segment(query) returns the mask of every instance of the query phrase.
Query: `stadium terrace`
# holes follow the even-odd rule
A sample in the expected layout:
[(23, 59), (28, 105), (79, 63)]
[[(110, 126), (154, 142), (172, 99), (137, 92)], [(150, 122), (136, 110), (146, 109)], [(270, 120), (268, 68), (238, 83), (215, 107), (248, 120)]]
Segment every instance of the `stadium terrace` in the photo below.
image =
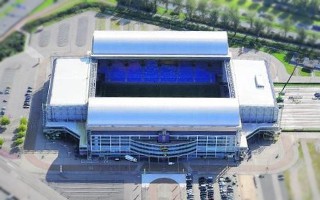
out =
[(275, 98), (273, 86), (266, 62), (262, 60), (235, 60), (229, 51), (227, 33), (223, 32), (164, 31), (160, 32), (126, 31), (95, 31), (93, 35), (92, 48), (87, 56), (81, 58), (59, 57), (52, 60), (52, 74), (46, 103), (43, 108), (44, 114), (44, 132), (48, 138), (70, 138), (76, 140), (79, 145), (80, 154), (89, 158), (96, 157), (115, 157), (127, 155), (131, 155), (139, 159), (148, 158), (160, 159), (195, 158), (200, 157), (241, 159), (248, 149), (247, 140), (257, 133), (275, 134), (279, 131), (278, 123), (278, 109)]

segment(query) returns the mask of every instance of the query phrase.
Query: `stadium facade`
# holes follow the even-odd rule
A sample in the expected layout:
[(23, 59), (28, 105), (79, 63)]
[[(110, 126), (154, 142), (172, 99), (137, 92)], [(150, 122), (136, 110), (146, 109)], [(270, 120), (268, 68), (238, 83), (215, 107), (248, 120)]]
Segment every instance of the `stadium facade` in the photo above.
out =
[(189, 31), (137, 32), (94, 31), (92, 43), (92, 49), (87, 57), (79, 58), (55, 58), (52, 62), (52, 74), (46, 103), (43, 107), (44, 115), (44, 132), (47, 136), (54, 139), (65, 135), (75, 137), (79, 142), (79, 151), (81, 155), (94, 156), (120, 156), (129, 154), (137, 157), (166, 158), (181, 158), (206, 157), (219, 158), (230, 157), (239, 158), (248, 150), (247, 139), (259, 132), (266, 132), (272, 135), (278, 131), (278, 109), (274, 94), (273, 85), (265, 61), (251, 60), (234, 60), (229, 50), (227, 32), (195, 32)]

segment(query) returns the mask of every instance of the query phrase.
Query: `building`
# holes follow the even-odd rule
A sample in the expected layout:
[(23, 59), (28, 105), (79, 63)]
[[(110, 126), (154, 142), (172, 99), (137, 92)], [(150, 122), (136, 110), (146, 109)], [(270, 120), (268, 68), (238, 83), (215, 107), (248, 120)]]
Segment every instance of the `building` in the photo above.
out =
[(81, 155), (94, 156), (119, 156), (129, 154), (141, 158), (145, 157), (162, 159), (167, 158), (184, 158), (205, 157), (220, 158), (231, 157), (238, 158), (248, 149), (247, 140), (253, 135), (262, 131), (272, 134), (278, 131), (278, 110), (270, 77), (265, 61), (233, 60), (229, 51), (227, 32), (194, 32), (190, 31), (182, 32), (175, 31), (161, 32), (134, 32), (94, 31), (91, 54), (84, 58), (57, 58), (52, 61), (52, 74), (48, 94), (47, 103), (43, 106), (44, 116), (44, 133), (51, 138), (56, 138), (67, 135), (77, 139), (79, 143), (79, 150)]

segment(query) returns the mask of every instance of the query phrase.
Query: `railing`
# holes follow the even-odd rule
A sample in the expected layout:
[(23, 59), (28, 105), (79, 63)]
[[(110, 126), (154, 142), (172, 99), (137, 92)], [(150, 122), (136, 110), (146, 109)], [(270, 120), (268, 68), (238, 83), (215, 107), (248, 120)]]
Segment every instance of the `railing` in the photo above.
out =
[(229, 87), (230, 96), (231, 98), (235, 98), (236, 95), (235, 94), (234, 85), (232, 75), (230, 64), (230, 62), (229, 61), (225, 61), (224, 64), (226, 72), (227, 79)]
[(89, 88), (89, 97), (94, 97), (95, 95), (96, 90), (96, 86), (97, 70), (97, 62), (95, 61), (93, 61), (91, 62), (90, 71)]

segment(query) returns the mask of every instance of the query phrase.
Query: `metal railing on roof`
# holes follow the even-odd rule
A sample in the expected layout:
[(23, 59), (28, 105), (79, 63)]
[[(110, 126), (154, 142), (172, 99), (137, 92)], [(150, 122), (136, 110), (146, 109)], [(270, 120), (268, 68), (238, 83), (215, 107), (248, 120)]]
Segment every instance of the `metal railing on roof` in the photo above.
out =
[(89, 97), (94, 97), (95, 95), (96, 90), (96, 86), (97, 70), (97, 62), (94, 60), (93, 59), (90, 65), (90, 74), (89, 78), (90, 76), (89, 83)]
[(231, 98), (235, 98), (236, 94), (235, 96), (235, 92), (234, 85), (232, 75), (230, 63), (229, 61), (224, 61), (224, 64), (226, 72), (227, 79), (229, 88), (230, 96)]

